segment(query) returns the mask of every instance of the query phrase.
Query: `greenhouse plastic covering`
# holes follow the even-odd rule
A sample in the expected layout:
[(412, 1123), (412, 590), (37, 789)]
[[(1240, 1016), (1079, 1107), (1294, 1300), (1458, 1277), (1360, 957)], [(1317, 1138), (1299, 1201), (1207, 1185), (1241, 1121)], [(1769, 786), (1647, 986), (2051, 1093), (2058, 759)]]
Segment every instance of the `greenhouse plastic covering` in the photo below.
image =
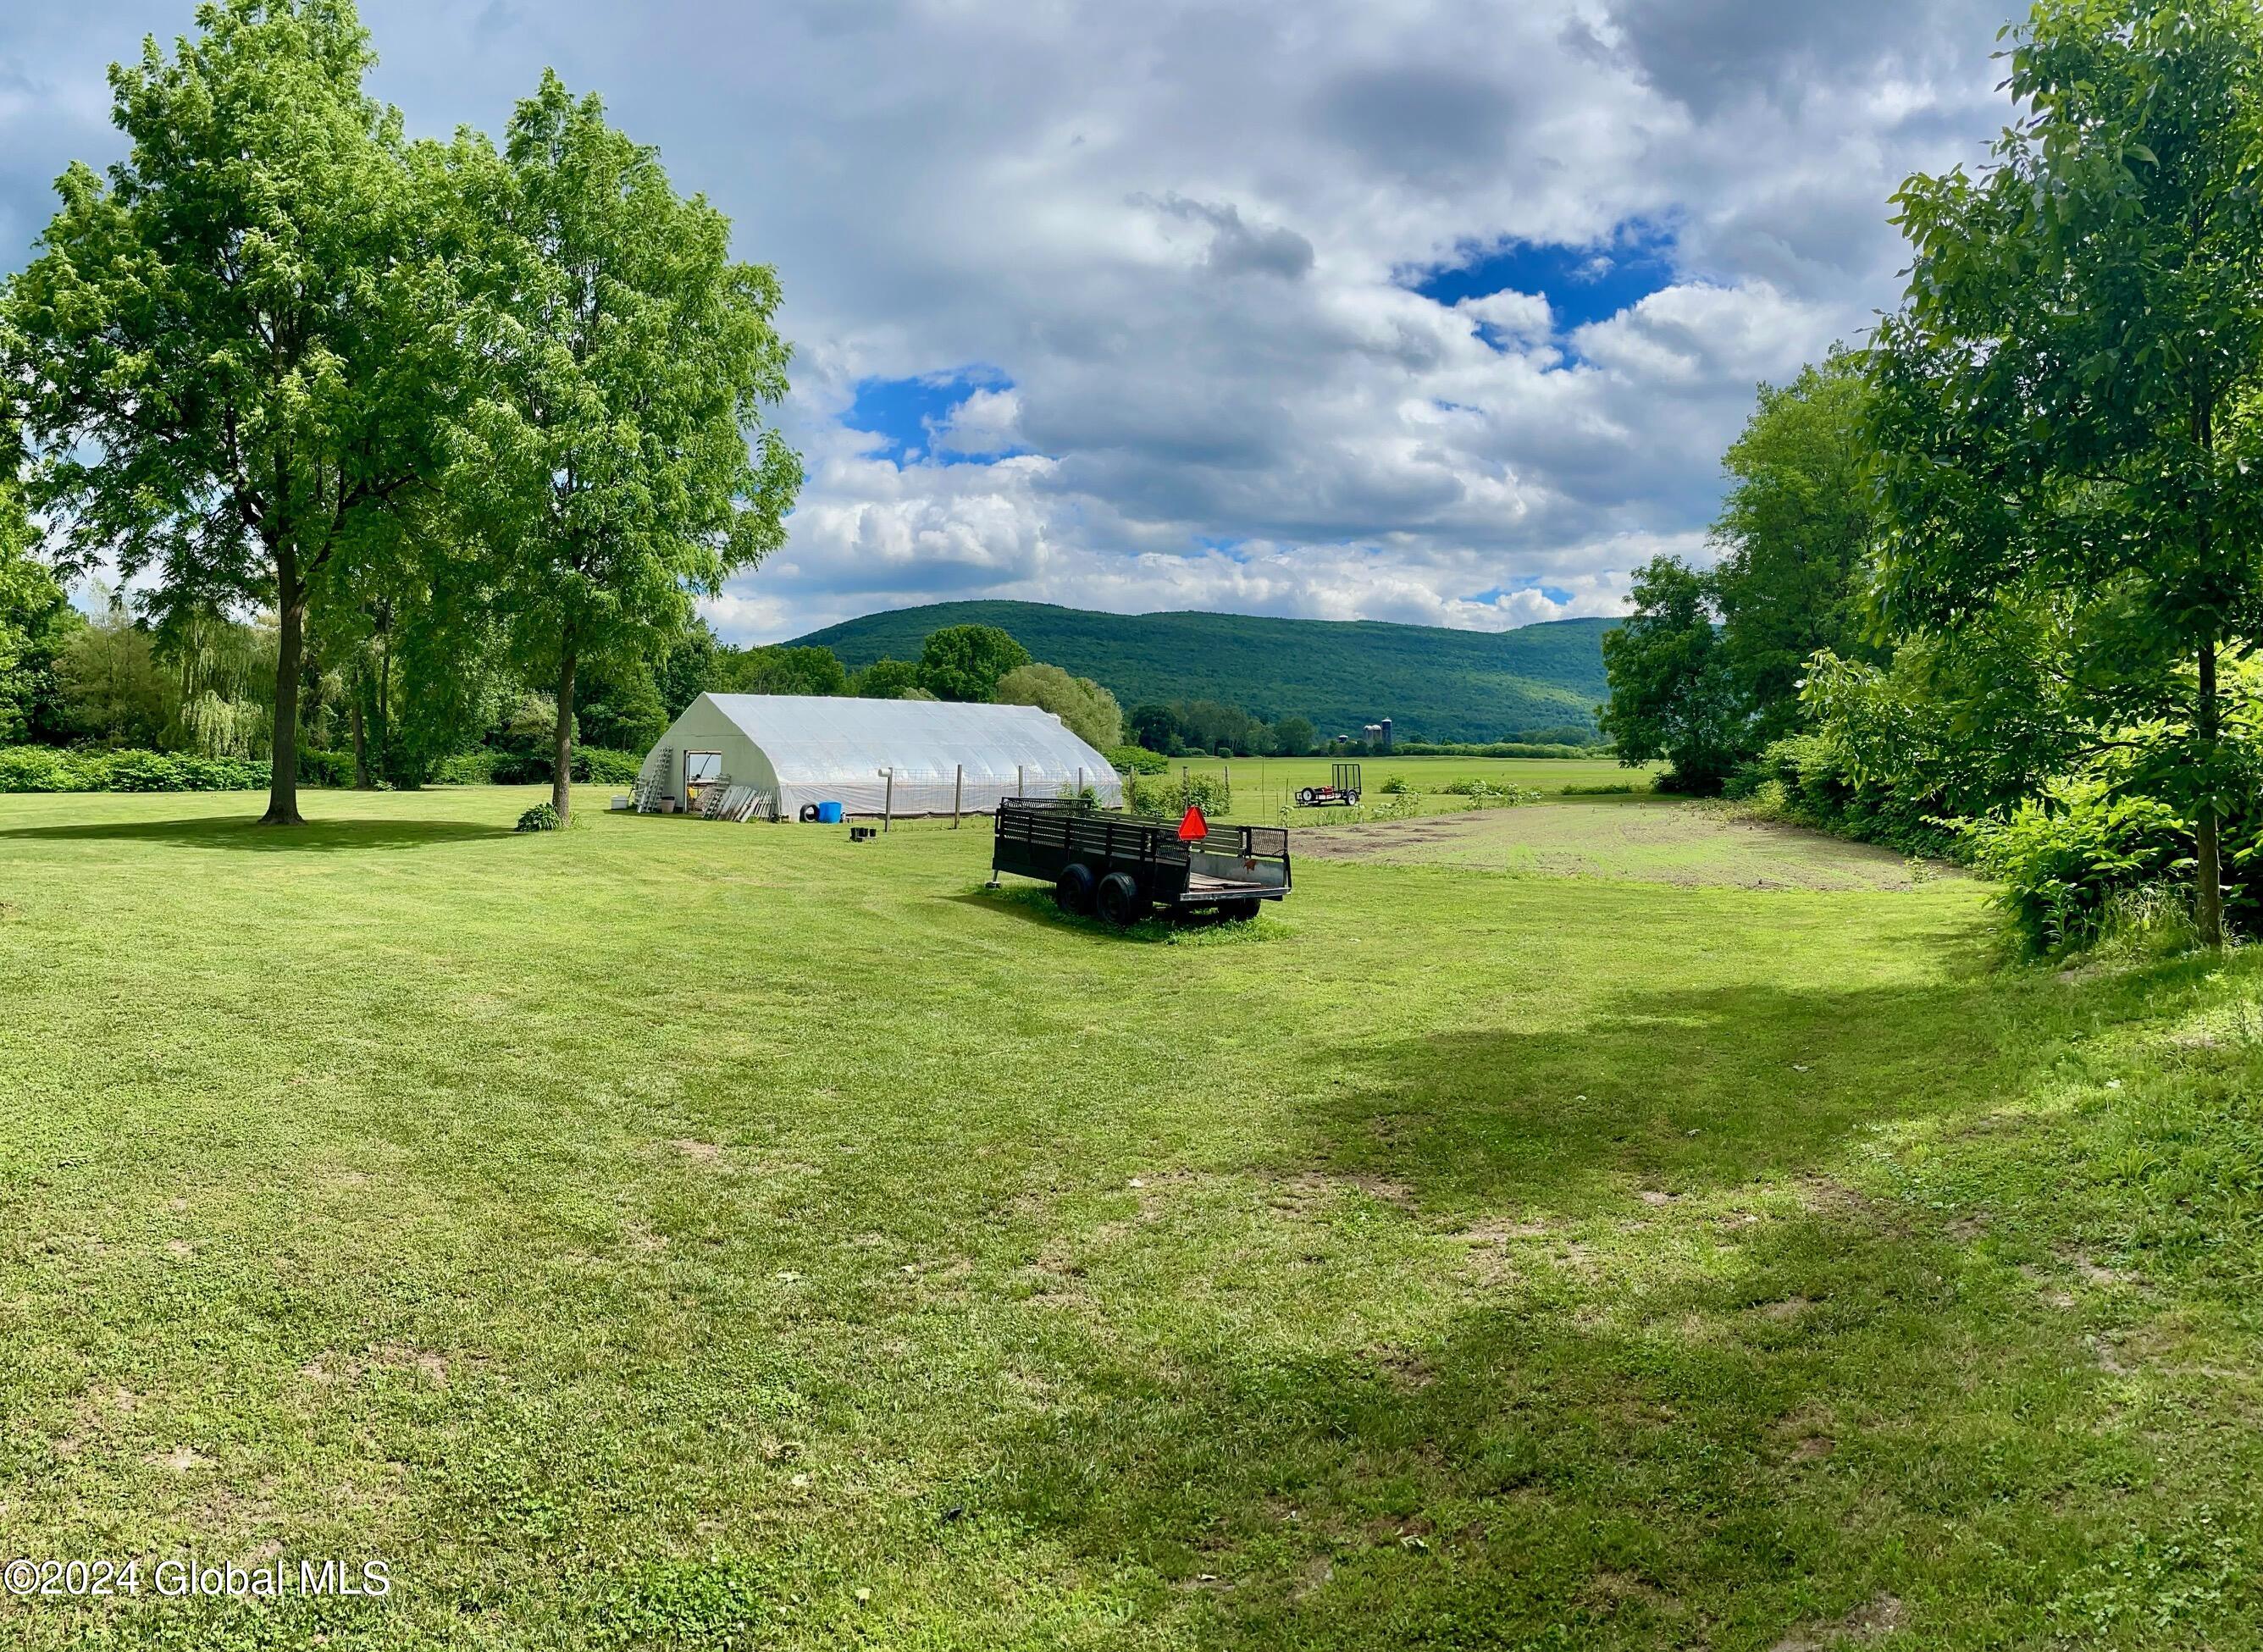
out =
[(706, 741), (721, 747), (724, 775), (732, 784), (755, 788), (771, 819), (796, 819), (803, 805), (837, 800), (852, 814), (879, 814), (886, 807), (900, 815), (992, 812), (1003, 797), (1056, 797), (1085, 786), (1095, 791), (1103, 806), (1121, 807), (1121, 782), (1105, 756), (1072, 732), (1052, 714), (1035, 707), (860, 698), (717, 694), (701, 696), (669, 732), (647, 761), (647, 773), (670, 750), (676, 761)]

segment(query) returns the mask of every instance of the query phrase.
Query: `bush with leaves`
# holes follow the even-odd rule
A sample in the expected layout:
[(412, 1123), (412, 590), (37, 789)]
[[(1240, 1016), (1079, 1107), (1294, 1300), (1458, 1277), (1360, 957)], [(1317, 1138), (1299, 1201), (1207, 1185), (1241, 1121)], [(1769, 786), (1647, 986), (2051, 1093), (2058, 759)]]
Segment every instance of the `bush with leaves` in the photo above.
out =
[(1125, 807), (1132, 813), (1153, 820), (1177, 820), (1189, 806), (1201, 808), (1205, 817), (1214, 821), (1223, 817), (1231, 806), (1231, 792), (1221, 776), (1191, 773), (1182, 776), (1135, 775), (1127, 778), (1124, 786)]
[(2116, 793), (2101, 780), (2092, 779), (2056, 785), (2041, 799), (2022, 804), (2006, 819), (1975, 821), (1964, 830), (1977, 869), (1999, 884), (1999, 902), (2010, 915), (2024, 947), (2042, 956), (2092, 945), (2121, 898), (2189, 877), (2192, 862), (2193, 827), (2171, 805), (2152, 797)]
[(544, 802), (529, 808), (519, 816), (515, 830), (521, 833), (546, 832), (560, 830), (562, 825), (561, 817), (553, 804)]
[(1136, 745), (1113, 747), (1106, 752), (1111, 766), (1121, 774), (1145, 776), (1160, 775), (1168, 772), (1169, 760), (1163, 754)]

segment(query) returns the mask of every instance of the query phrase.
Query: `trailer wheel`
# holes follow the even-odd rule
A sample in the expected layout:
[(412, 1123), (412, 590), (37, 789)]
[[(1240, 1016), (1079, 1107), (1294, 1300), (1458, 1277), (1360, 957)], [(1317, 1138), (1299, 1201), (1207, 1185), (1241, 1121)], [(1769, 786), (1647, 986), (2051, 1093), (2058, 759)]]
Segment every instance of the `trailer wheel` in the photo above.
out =
[(1130, 927), (1145, 916), (1148, 902), (1141, 898), (1138, 884), (1129, 874), (1115, 872), (1102, 879), (1095, 892), (1095, 902), (1099, 916), (1117, 927)]
[(1226, 922), (1240, 923), (1252, 921), (1259, 916), (1261, 901), (1254, 898), (1221, 902), (1217, 909), (1221, 919)]
[(1316, 791), (1312, 788), (1307, 787), (1300, 790), (1297, 795), (1298, 801), (1300, 805), (1308, 806), (1314, 805), (1316, 799)]
[(1096, 883), (1090, 869), (1081, 862), (1070, 864), (1062, 870), (1056, 887), (1056, 899), (1059, 909), (1066, 913), (1081, 915), (1091, 911)]

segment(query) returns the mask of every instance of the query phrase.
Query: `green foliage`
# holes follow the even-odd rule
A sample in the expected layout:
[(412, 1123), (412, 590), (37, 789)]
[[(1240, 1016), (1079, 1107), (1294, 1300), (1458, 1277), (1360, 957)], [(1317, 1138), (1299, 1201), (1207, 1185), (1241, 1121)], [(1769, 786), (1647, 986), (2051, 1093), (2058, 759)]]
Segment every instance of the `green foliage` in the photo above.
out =
[(113, 595), (101, 613), (69, 635), (55, 662), (56, 677), (68, 724), (74, 737), (106, 746), (143, 747), (155, 745), (168, 720), (164, 682), (156, 660), (154, 640)]
[(461, 377), (453, 280), (408, 160), (398, 116), (363, 93), (371, 53), (351, 0), (230, 0), (199, 9), (197, 29), (169, 58), (152, 38), (138, 62), (112, 69), (113, 120), (129, 146), (107, 178), (75, 163), (57, 184), (61, 200), (33, 262), (9, 285), (0, 335), (27, 435), (41, 448), (31, 491), (71, 573), (112, 564), (129, 578), (148, 574), (157, 610), (255, 600), (276, 606), (281, 660), (273, 687), (274, 768), (269, 819), (295, 820), (296, 723), (305, 627), (356, 570), (401, 550), (394, 509), (434, 470), (440, 417)]
[(256, 790), (270, 784), (268, 763), (146, 750), (67, 750), (41, 747), (0, 747), (0, 792), (132, 792)]
[(1120, 773), (1129, 775), (1154, 776), (1168, 772), (1170, 761), (1164, 754), (1134, 745), (1112, 747), (1107, 753), (1111, 766)]
[(355, 783), (354, 759), (350, 752), (302, 748), (299, 754), (299, 775), (303, 783), (323, 788), (346, 788)]
[[(764, 419), (785, 394), (788, 349), (772, 325), (780, 290), (771, 269), (731, 261), (729, 222), (702, 198), (677, 196), (654, 152), (611, 127), (596, 97), (575, 97), (547, 70), (536, 94), (515, 109), (501, 157), (469, 145), (463, 168), (476, 209), (468, 230), (490, 379), (460, 421), (448, 489), (467, 536), (489, 548), (490, 580), (516, 660), (557, 689), (560, 748), (569, 743), (579, 663), (650, 654), (676, 641), (688, 623), (691, 594), (718, 594), (726, 577), (777, 548), (802, 475), (799, 458)], [(568, 775), (557, 775), (553, 799), (562, 815), (570, 810)]]
[(1598, 720), (1628, 766), (1662, 759), (1671, 766), (1662, 787), (1702, 794), (1716, 791), (1745, 753), (1749, 720), (1719, 639), (1716, 610), (1717, 594), (1712, 574), (1694, 571), (1674, 558), (1659, 556), (1637, 572), (1631, 593), (1634, 612), (1621, 628), (1604, 636), (1602, 646), (1611, 695)]
[(1197, 772), (1182, 776), (1128, 776), (1123, 787), (1126, 811), (1146, 819), (1177, 821), (1189, 806), (1198, 806), (1212, 822), (1224, 819), (1232, 804), (1232, 791), (1222, 776)]
[(1385, 778), (1377, 788), (1378, 791), (1385, 795), (1414, 794), (1416, 790), (1403, 776), (1393, 775)]
[(52, 646), (47, 646), (55, 630), (55, 616), (67, 606), (64, 592), (46, 565), (34, 556), (35, 535), (16, 480), (17, 462), (12, 437), (0, 426), (0, 745), (25, 737), (45, 686), (41, 678), (52, 671)]
[[(1482, 778), (1471, 778), (1450, 783), (1442, 788), (1443, 794), (1468, 797), (1476, 809), (1519, 807), (1542, 801), (1543, 794), (1536, 789)], [(1574, 789), (1566, 787), (1563, 790), (1566, 796)]]
[(1286, 757), (1303, 756), (1310, 754), (1317, 745), (1319, 737), (1313, 724), (1304, 716), (1292, 714), (1280, 718), (1272, 725), (1269, 754)]
[(1879, 328), (1871, 357), (1876, 427), (1890, 521), (1880, 587), (1888, 616), (1904, 630), (1954, 632), (2000, 602), (2052, 602), (2064, 608), (2072, 673), (2103, 729), (2151, 726), (2162, 750), (2154, 793), (2195, 822), (2194, 909), (2204, 934), (2217, 934), (2221, 824), (2237, 804), (2217, 684), (2219, 665), (2263, 636), (2263, 451), (2252, 410), (2263, 396), (2263, 21), (2245, 0), (2042, 0), (2014, 33), (2006, 90), (2028, 116), (2006, 129), (1983, 173), (1912, 177), (1895, 198), (1913, 258), (1905, 305)]
[(514, 768), (524, 760), (511, 754), (485, 747), (444, 757), (435, 764), (429, 777), (433, 783), (444, 785), (483, 785), (499, 783), (499, 775), (505, 768)]
[(521, 813), (514, 829), (520, 833), (556, 831), (561, 828), (563, 821), (559, 811), (549, 802), (536, 804)]
[(940, 701), (988, 703), (1001, 682), (1009, 672), (1032, 662), (1029, 652), (1008, 632), (992, 625), (960, 624), (942, 627), (927, 635), (920, 653), (919, 687)]
[(788, 646), (741, 649), (724, 648), (718, 651), (708, 678), (708, 691), (741, 694), (839, 696), (850, 693), (849, 675), (837, 656), (824, 647)]
[(884, 657), (854, 674), (849, 691), (857, 697), (881, 699), (931, 698), (920, 685), (920, 667), (916, 662)]
[(1096, 749), (1106, 750), (1122, 744), (1124, 732), (1122, 711), (1110, 693), (1091, 679), (1073, 677), (1059, 667), (1038, 662), (1016, 667), (1001, 676), (992, 696), (996, 703), (1034, 706), (1055, 714), (1072, 732)]
[(1999, 902), (2010, 915), (2024, 945), (2037, 954), (2050, 954), (2086, 947), (2096, 941), (2119, 899), (2190, 875), (2192, 826), (2168, 804), (2152, 797), (2115, 794), (2105, 783), (2093, 780), (2055, 786), (2043, 798), (2024, 803), (2006, 819), (1974, 821), (1966, 830), (1976, 867), (1999, 884)]
[(1796, 729), (1799, 723), (1799, 692), (1809, 657), (1824, 649), (1852, 660), (1882, 660), (1890, 653), (1869, 645), (1868, 556), (1876, 532), (1876, 509), (1868, 477), (1867, 386), (1857, 358), (1836, 350), (1822, 365), (1807, 367), (1789, 386), (1761, 386), (1758, 407), (1724, 461), (1732, 482), (1712, 535), (1723, 555), (1710, 577), (1720, 618), (1719, 653), (1751, 722), (1741, 736), (1740, 756)]
[(640, 752), (610, 750), (595, 747), (577, 747), (573, 758), (574, 779), (603, 786), (624, 786), (634, 783), (640, 772), (645, 754)]
[(1598, 747), (1593, 744), (1540, 743), (1520, 741), (1504, 741), (1477, 744), (1442, 744), (1415, 741), (1396, 741), (1393, 747), (1394, 754), (1404, 756), (1449, 756), (1530, 759), (1564, 758), (1593, 761), (1598, 754)]
[(1126, 616), (1015, 602), (967, 602), (930, 605), (868, 616), (797, 639), (832, 646), (853, 669), (886, 656), (916, 656), (928, 634), (948, 624), (977, 624), (1003, 628), (1038, 657), (1103, 684), (1127, 708), (1130, 736), (1152, 750), (1169, 749), (1139, 718), (1139, 709), (1195, 698), (1243, 708), (1254, 718), (1302, 719), (1319, 732), (1303, 738), (1298, 754), (1385, 715), (1392, 716), (1401, 738), (1486, 741), (1542, 728), (1588, 727), (1591, 710), (1608, 690), (1597, 641), (1614, 622), (1579, 619), (1488, 633), (1369, 622), (1341, 623), (1201, 613)]

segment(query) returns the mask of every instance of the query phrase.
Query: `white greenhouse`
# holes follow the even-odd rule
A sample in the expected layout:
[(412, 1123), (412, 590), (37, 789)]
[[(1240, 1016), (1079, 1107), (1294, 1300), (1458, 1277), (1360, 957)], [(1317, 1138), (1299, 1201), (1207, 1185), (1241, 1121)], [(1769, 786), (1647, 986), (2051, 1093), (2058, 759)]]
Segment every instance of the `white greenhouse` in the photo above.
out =
[(1053, 714), (1033, 707), (841, 697), (703, 694), (671, 725), (644, 761), (634, 795), (635, 807), (647, 812), (688, 812), (731, 819), (813, 819), (829, 804), (849, 815), (976, 813), (993, 811), (1001, 798), (1018, 795), (1051, 797), (1089, 787), (1105, 807), (1121, 807), (1121, 783), (1105, 756), (1068, 730)]

